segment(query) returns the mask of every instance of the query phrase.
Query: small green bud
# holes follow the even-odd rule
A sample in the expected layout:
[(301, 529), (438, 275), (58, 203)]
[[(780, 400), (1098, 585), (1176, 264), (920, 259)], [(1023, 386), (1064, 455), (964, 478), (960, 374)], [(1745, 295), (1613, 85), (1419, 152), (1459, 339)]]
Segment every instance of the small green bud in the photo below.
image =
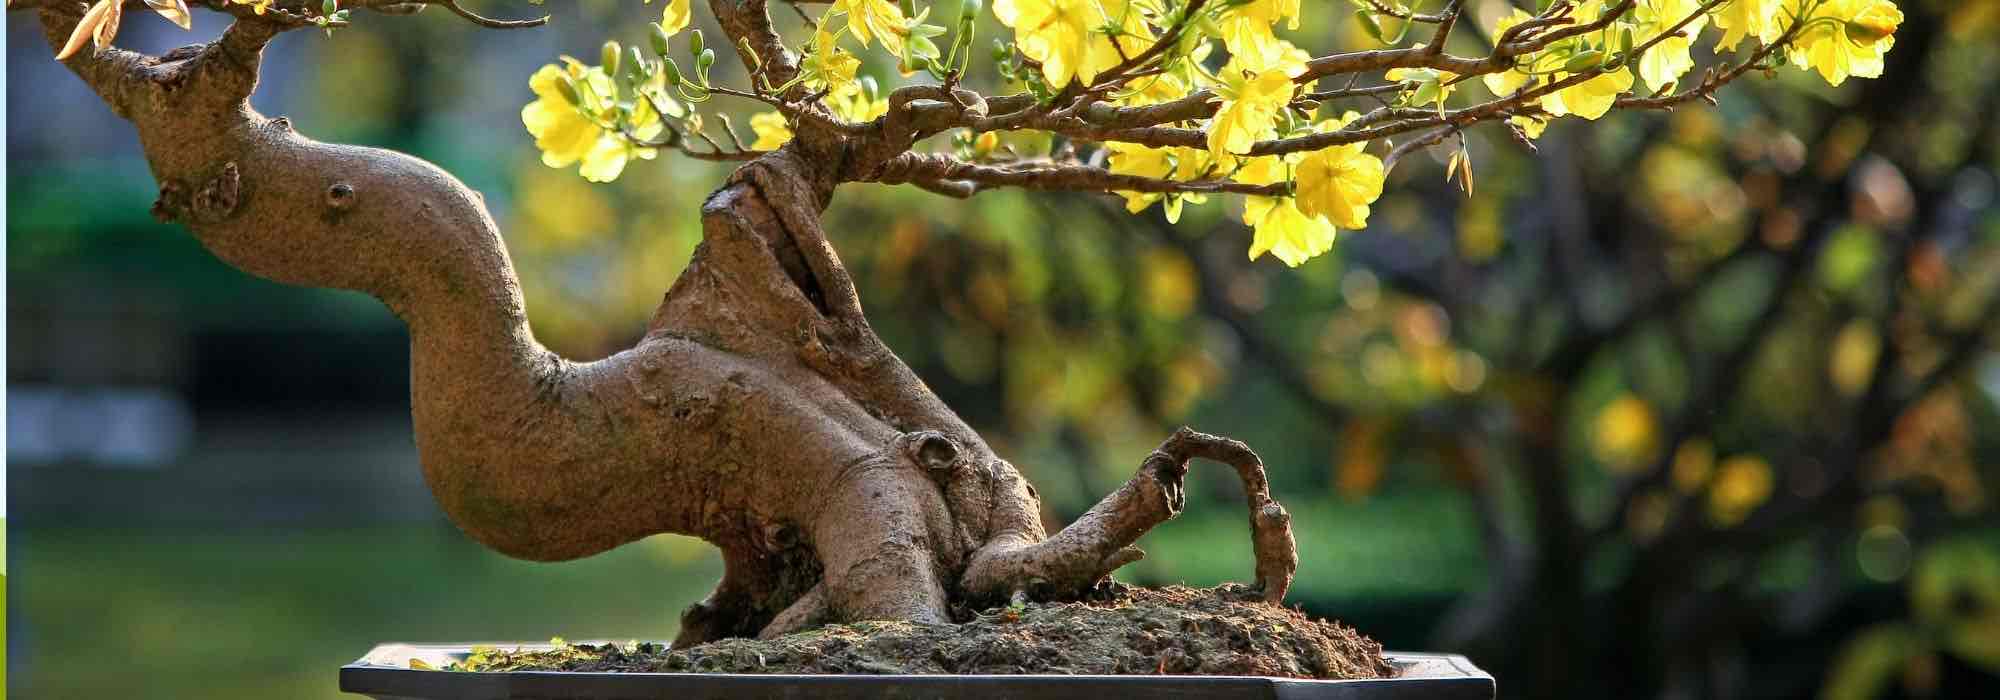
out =
[(698, 80), (704, 86), (708, 85), (708, 72), (710, 68), (714, 63), (716, 59), (715, 51), (709, 49), (703, 49), (697, 57), (696, 61), (696, 65)]
[(662, 69), (665, 75), (666, 83), (669, 86), (677, 86), (684, 82), (682, 73), (674, 59), (670, 57), (662, 57)]
[(694, 29), (690, 35), (690, 53), (698, 56), (706, 50), (704, 37), (701, 29)]
[(1604, 54), (1601, 50), (1591, 49), (1574, 54), (1564, 65), (1564, 71), (1574, 73), (1595, 69), (1603, 63)]
[(607, 76), (617, 76), (622, 49), (621, 45), (615, 40), (607, 40), (602, 46), (600, 55), (601, 65)]
[(655, 54), (664, 56), (670, 52), (670, 36), (658, 22), (650, 23), (649, 41)]
[(650, 71), (648, 63), (639, 48), (635, 46), (627, 49), (625, 59), (628, 73), (634, 83), (642, 82), (647, 78)]

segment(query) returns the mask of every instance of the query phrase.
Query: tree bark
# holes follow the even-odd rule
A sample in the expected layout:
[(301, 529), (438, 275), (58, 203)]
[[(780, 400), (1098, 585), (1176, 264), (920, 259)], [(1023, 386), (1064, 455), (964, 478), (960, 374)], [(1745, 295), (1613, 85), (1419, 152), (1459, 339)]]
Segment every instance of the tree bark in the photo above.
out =
[[(411, 327), (413, 420), (426, 481), (444, 512), (468, 535), (509, 556), (548, 562), (583, 557), (660, 532), (697, 536), (720, 547), (726, 570), (712, 595), (685, 610), (678, 645), (731, 636), (772, 635), (824, 622), (870, 619), (947, 620), (955, 607), (974, 607), (1022, 596), (1078, 597), (1140, 553), (1129, 544), (1179, 511), (1187, 459), (1202, 457), (1230, 463), (1243, 476), (1255, 531), (1259, 581), (1272, 601), (1281, 600), (1296, 563), (1287, 516), (1266, 489), (1261, 462), (1243, 444), (1182, 429), (1142, 464), (1133, 480), (1055, 538), (1043, 531), (1036, 491), (883, 345), (865, 319), (853, 284), (818, 221), (837, 184), (840, 144), (806, 137), (740, 168), (703, 206), (703, 240), (636, 347), (596, 362), (572, 363), (543, 348), (529, 330), (520, 285), (482, 196), (432, 164), (391, 151), (316, 142), (249, 107), (262, 49), (278, 29), (245, 19), (215, 42), (152, 57), (114, 49), (82, 52), (65, 62), (135, 127), (160, 190), (155, 215), (183, 223), (212, 253), (246, 272), (286, 283), (360, 290), (380, 299)], [(77, 21), (74, 9), (43, 9), (44, 34), (58, 47)]]

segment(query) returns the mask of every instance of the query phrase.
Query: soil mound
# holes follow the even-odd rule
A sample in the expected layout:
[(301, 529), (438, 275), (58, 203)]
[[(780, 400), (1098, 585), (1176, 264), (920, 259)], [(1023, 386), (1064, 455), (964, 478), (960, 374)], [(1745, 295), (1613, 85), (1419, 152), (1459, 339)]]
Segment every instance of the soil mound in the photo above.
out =
[(685, 649), (669, 649), (657, 644), (568, 645), (553, 651), (532, 652), (485, 650), (453, 668), (474, 671), (534, 670), (640, 672), (839, 674), (1142, 674), (1241, 675), (1326, 679), (1391, 677), (1395, 670), (1382, 659), (1380, 644), (1339, 623), (1313, 620), (1295, 610), (1265, 603), (1247, 586), (1226, 585), (1216, 588), (1124, 588), (1100, 600), (1002, 607), (980, 612), (963, 624), (877, 622), (831, 625), (770, 640), (725, 639)]

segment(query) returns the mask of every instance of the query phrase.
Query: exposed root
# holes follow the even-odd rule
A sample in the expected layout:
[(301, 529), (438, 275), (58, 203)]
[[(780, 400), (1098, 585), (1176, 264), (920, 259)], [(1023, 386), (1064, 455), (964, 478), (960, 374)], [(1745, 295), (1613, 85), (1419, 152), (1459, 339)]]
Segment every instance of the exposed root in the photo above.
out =
[(1173, 434), (1143, 462), (1135, 476), (1062, 531), (1040, 543), (988, 548), (976, 555), (961, 584), (975, 598), (997, 600), (1023, 589), (1038, 598), (1065, 598), (1078, 596), (1115, 570), (1144, 556), (1132, 544), (1153, 527), (1178, 515), (1185, 505), (1185, 478), (1188, 460), (1199, 457), (1233, 466), (1244, 483), (1255, 554), (1256, 585), (1268, 602), (1281, 602), (1296, 572), (1297, 556), (1288, 513), (1270, 495), (1261, 459), (1243, 442), (1180, 428)]
[[(813, 587), (791, 606), (782, 612), (760, 631), (757, 637), (761, 639), (770, 639), (827, 623), (832, 621), (832, 613), (827, 603), (824, 584)], [(687, 647), (676, 640), (675, 648), (683, 648)]]

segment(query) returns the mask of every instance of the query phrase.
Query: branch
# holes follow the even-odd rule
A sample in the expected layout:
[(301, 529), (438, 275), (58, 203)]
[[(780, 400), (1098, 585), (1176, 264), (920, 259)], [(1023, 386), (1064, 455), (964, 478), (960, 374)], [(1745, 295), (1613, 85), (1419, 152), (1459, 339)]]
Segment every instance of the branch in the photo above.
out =
[(1083, 164), (1033, 161), (1002, 165), (970, 163), (947, 155), (923, 153), (904, 153), (888, 160), (869, 181), (886, 184), (956, 182), (964, 184), (951, 187), (953, 197), (962, 192), (972, 193), (998, 187), (1018, 187), (1037, 190), (1099, 192), (1192, 193), (1232, 193), (1265, 196), (1280, 196), (1289, 192), (1285, 184), (1258, 185), (1227, 180), (1212, 179), (1181, 181), (1115, 173), (1103, 168)]
[(511, 29), (535, 27), (545, 25), (551, 18), (546, 15), (538, 18), (519, 20), (503, 20), (489, 18), (478, 14), (464, 7), (456, 0), (426, 0), (432, 4), (442, 4), (455, 14), (482, 27), (498, 29)]
[[(1543, 49), (1560, 40), (1604, 29), (1633, 9), (1636, 0), (1622, 0), (1591, 22), (1571, 25), (1566, 16), (1573, 6), (1558, 3), (1536, 18), (1510, 28), (1490, 55), (1483, 58), (1466, 58), (1445, 53), (1443, 45), (1456, 21), (1458, 2), (1453, 2), (1441, 16), (1432, 42), (1420, 46), (1344, 53), (1313, 59), (1296, 81), (1307, 85), (1330, 76), (1396, 68), (1427, 67), (1456, 74), (1455, 82), (1514, 68), (1514, 57)], [(996, 117), (970, 118), (956, 125), (978, 131), (1043, 130), (1082, 140), (1127, 142), (1155, 147), (1205, 147), (1207, 135), (1202, 130), (1162, 125), (1211, 117), (1220, 105), (1212, 91), (1200, 91), (1171, 102), (1137, 107), (1115, 107), (1093, 103), (1088, 110), (1033, 108)], [(1638, 44), (1615, 65), (1602, 65), (1483, 103), (1456, 110), (1410, 110), (1385, 123), (1359, 122), (1335, 131), (1257, 142), (1246, 155), (1281, 155), (1385, 138), (1415, 131), (1451, 126), (1461, 128), (1538, 112), (1540, 98), (1599, 77), (1613, 70), (1626, 70), (1633, 61), (1726, 0), (1709, 0), (1676, 24)], [(1710, 93), (1748, 70), (1740, 69), (1704, 84)], [(1759, 54), (1764, 56), (1797, 34), (1797, 26)], [(1649, 102), (1622, 102), (1630, 107), (1657, 108)], [(1367, 93), (1331, 93), (1331, 97), (1391, 91), (1371, 88)]]
[[(791, 82), (798, 72), (797, 58), (785, 44), (772, 25), (767, 9), (767, 0), (709, 0), (711, 11), (729, 40), (729, 45), (734, 48), (746, 70), (751, 73), (751, 85), (758, 84), (757, 74), (762, 73), (771, 85), (781, 85)], [(805, 93), (804, 85), (795, 85), (785, 96), (794, 100)]]

